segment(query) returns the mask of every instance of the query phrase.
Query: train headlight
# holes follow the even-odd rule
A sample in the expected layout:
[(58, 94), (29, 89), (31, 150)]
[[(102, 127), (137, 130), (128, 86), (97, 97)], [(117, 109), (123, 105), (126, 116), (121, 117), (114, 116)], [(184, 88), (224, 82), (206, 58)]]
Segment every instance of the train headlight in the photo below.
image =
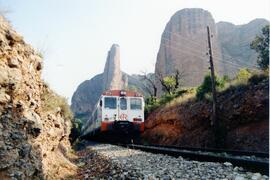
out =
[(126, 96), (126, 91), (120, 91), (120, 96)]
[(141, 122), (142, 120), (142, 118), (133, 118), (133, 121), (136, 122)]

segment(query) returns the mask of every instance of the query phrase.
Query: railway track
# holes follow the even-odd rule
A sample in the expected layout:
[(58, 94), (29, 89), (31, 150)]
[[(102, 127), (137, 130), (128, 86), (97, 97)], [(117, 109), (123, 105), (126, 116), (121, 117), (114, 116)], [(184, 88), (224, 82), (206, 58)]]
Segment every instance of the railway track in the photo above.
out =
[[(154, 145), (150, 145), (144, 146), (146, 145), (132, 144), (116, 144), (123, 147), (140, 150), (153, 153), (164, 154), (176, 157), (180, 156), (187, 159), (199, 161), (214, 162), (222, 162), (220, 163), (229, 162), (235, 166), (241, 167), (248, 171), (254, 172), (258, 172), (265, 175), (269, 176), (269, 154), (260, 152), (238, 151), (219, 149), (206, 149), (198, 148), (182, 147), (170, 146)], [(246, 156), (260, 157), (258, 159), (254, 158), (255, 159), (248, 159)]]

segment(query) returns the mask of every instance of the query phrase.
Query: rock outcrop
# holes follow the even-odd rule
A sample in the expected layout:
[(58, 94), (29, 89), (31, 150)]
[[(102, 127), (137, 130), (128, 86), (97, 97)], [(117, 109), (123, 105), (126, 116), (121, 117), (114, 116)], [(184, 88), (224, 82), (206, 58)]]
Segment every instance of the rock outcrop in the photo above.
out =
[(0, 179), (56, 179), (63, 178), (75, 172), (77, 168), (65, 158), (65, 154), (69, 151), (70, 145), (68, 139), (71, 124), (69, 120), (64, 117), (62, 109), (60, 107), (44, 110), (43, 105), (42, 94), (53, 94), (41, 80), (42, 59), (31, 47), (24, 42), (23, 38), (16, 33), (10, 26), (3, 17), (0, 17)]
[(87, 80), (80, 84), (75, 92), (72, 97), (72, 101), (71, 108), (75, 116), (75, 117), (79, 118), (84, 121), (88, 120), (88, 119), (92, 112), (96, 103), (97, 103), (98, 99), (103, 91), (103, 74), (99, 74), (89, 80)]
[(71, 108), (75, 115), (75, 117), (79, 118), (84, 121), (88, 119), (92, 112), (95, 105), (103, 91), (107, 90), (116, 89), (126, 89), (128, 82), (128, 75), (122, 72), (120, 68), (120, 48), (118, 44), (113, 44), (108, 53), (105, 65), (104, 72), (101, 74), (97, 75), (91, 79), (87, 80), (80, 84), (75, 92), (72, 97), (72, 103)]
[[(223, 64), (223, 68), (225, 72), (225, 74), (229, 75), (233, 75), (237, 72), (239, 67), (251, 67), (256, 65), (257, 61), (257, 54), (254, 50), (250, 49), (250, 44), (258, 34), (260, 34), (263, 26), (269, 24), (269, 21), (262, 19), (255, 19), (248, 23), (243, 25), (235, 25), (231, 23), (227, 22), (220, 22), (216, 24), (218, 33), (218, 38), (220, 45), (222, 53)], [(228, 61), (233, 63), (223, 63)]]
[[(186, 75), (183, 78), (183, 86), (195, 86), (199, 85), (202, 81), (208, 69), (209, 63), (206, 54), (208, 52), (207, 35), (207, 26), (209, 26), (213, 36), (212, 41), (212, 45), (215, 57), (217, 57), (217, 60), (220, 59), (220, 51), (218, 46), (217, 33), (216, 29), (215, 22), (210, 12), (200, 9), (193, 8), (191, 9), (183, 9), (175, 13), (167, 24), (161, 38), (161, 42), (158, 54), (155, 69), (156, 76), (157, 75), (167, 76), (173, 74), (177, 70)], [(158, 94), (161, 95), (161, 86), (158, 80), (156, 82), (158, 86)], [(220, 71), (218, 61), (214, 61), (217, 62), (216, 67)]]
[[(269, 23), (269, 21), (262, 19), (256, 19), (244, 25), (236, 25), (226, 22), (220, 22), (216, 24), (213, 18), (209, 12), (202, 9), (193, 9), (183, 9), (175, 13), (167, 24), (161, 38), (161, 42), (156, 62), (155, 71), (156, 76), (167, 76), (173, 74), (177, 68), (184, 76), (181, 78), (183, 86), (192, 87), (200, 85), (209, 67), (209, 57), (205, 54), (208, 52), (207, 35), (206, 26), (210, 27), (212, 38), (212, 45), (215, 68), (216, 73), (219, 75), (228, 75), (232, 78), (240, 68), (255, 68), (257, 59), (257, 55), (255, 51), (250, 49), (250, 44), (254, 39), (256, 35), (260, 34), (262, 27)], [(162, 92), (162, 88), (157, 77), (156, 83), (158, 87), (158, 93), (160, 96)]]
[(122, 73), (120, 69), (120, 49), (119, 45), (115, 44), (113, 44), (109, 52), (108, 53), (106, 62), (103, 74), (103, 83), (104, 87), (103, 90), (122, 89), (123, 87), (122, 77)]

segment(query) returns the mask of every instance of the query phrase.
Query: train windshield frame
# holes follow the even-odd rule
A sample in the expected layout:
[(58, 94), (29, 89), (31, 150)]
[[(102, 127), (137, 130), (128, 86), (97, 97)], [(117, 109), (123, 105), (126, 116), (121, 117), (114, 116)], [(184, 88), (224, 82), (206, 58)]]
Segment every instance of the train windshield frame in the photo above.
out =
[(116, 109), (117, 107), (117, 101), (116, 97), (104, 97), (104, 108), (107, 109)]
[(142, 99), (140, 98), (130, 98), (130, 109), (133, 110), (142, 110)]

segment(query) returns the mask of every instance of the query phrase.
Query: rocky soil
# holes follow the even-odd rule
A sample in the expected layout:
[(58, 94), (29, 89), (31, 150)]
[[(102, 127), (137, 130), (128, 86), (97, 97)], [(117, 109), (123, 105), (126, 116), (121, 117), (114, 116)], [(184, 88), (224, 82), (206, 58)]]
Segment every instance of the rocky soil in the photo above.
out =
[[(77, 160), (77, 164), (80, 165), (79, 175), (80, 179), (150, 179), (148, 180), (161, 179), (165, 180), (174, 179), (225, 179), (229, 180), (234, 179), (240, 180), (247, 179), (267, 179), (269, 178), (258, 173), (245, 172), (242, 167), (233, 167), (229, 162), (223, 163), (202, 162), (194, 161), (190, 161), (186, 160), (181, 157), (176, 158), (164, 155), (148, 153), (137, 150), (129, 149), (117, 146), (105, 144), (97, 144), (86, 147), (88, 148), (79, 152), (78, 155), (82, 158)], [(83, 158), (87, 157), (87, 159)]]
[(70, 149), (70, 145), (68, 139), (71, 125), (70, 120), (63, 117), (63, 109), (56, 107), (46, 111), (43, 107), (44, 102), (41, 97), (45, 92), (55, 96), (41, 80), (42, 60), (41, 55), (35, 51), (32, 47), (24, 42), (23, 38), (14, 31), (6, 20), (0, 16), (0, 179), (59, 179), (76, 172), (76, 166), (69, 161), (66, 157)]
[[(224, 136), (223, 140), (224, 148), (233, 149), (255, 151), (261, 151), (268, 152), (269, 148), (269, 104), (268, 106), (269, 98), (269, 85), (268, 78), (258, 83), (251, 83), (245, 86), (239, 86), (239, 88), (232, 88), (218, 95), (218, 112), (219, 120), (223, 125), (221, 130)], [(189, 101), (165, 107), (161, 107), (149, 115), (145, 122), (145, 132), (143, 135), (145, 141), (154, 144), (175, 145), (197, 147), (213, 147), (213, 135), (210, 121), (212, 105), (209, 101), (197, 101), (191, 98)]]

